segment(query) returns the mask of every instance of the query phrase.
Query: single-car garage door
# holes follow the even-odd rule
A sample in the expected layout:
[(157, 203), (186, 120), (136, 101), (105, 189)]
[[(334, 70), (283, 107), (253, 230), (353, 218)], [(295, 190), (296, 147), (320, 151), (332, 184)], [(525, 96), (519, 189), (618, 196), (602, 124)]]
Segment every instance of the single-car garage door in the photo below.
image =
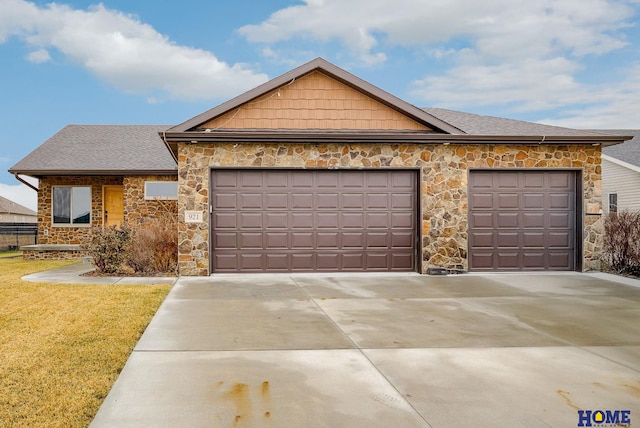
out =
[(576, 257), (576, 171), (471, 171), (469, 177), (469, 268), (474, 271), (561, 270), (574, 270)]
[(213, 272), (251, 272), (374, 271), (415, 271), (417, 194), (417, 172), (412, 170), (242, 170), (214, 169), (211, 174), (213, 209), (211, 225)]

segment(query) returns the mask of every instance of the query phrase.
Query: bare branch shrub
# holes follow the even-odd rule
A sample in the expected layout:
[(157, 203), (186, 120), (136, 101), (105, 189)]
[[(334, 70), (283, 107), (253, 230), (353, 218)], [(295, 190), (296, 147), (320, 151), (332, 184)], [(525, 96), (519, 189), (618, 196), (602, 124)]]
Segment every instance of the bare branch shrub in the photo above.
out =
[(605, 220), (604, 252), (605, 262), (609, 271), (616, 273), (636, 276), (640, 276), (640, 211), (636, 212), (632, 212), (625, 210), (618, 213), (611, 213)]
[(178, 230), (175, 216), (166, 214), (162, 214), (157, 217), (147, 219), (132, 231), (132, 239), (126, 255), (127, 263), (137, 273), (171, 273), (175, 272), (177, 268), (178, 248)]

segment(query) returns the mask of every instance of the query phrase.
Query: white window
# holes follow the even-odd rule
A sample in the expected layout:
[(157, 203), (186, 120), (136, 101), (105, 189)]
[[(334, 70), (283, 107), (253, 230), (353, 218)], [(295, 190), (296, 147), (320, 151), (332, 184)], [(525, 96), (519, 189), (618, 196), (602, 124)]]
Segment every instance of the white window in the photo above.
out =
[(617, 213), (618, 211), (618, 197), (617, 193), (610, 193), (609, 196), (609, 212), (612, 213)]
[(160, 182), (156, 181), (146, 181), (145, 184), (145, 200), (161, 199), (166, 200), (178, 200), (178, 183), (175, 181), (164, 181)]
[(91, 187), (60, 187), (53, 187), (53, 225), (91, 225)]

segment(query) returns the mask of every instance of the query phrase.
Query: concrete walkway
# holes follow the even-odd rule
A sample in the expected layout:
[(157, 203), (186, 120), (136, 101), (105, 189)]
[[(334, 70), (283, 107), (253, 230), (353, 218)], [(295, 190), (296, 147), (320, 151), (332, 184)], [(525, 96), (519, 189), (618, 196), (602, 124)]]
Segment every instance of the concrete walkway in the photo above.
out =
[[(442, 277), (411, 275), (291, 275), (180, 277), (143, 335), (91, 426), (100, 427), (471, 427), (578, 427), (581, 410), (630, 410), (631, 423), (640, 424), (640, 280), (622, 280), (610, 275), (572, 274), (535, 274), (465, 275)], [(621, 412), (610, 414), (621, 419)]]
[(33, 282), (44, 282), (74, 284), (99, 284), (112, 285), (116, 284), (125, 285), (148, 284), (148, 285), (159, 284), (168, 284), (172, 285), (177, 281), (177, 277), (128, 277), (118, 276), (110, 277), (82, 276), (82, 275), (95, 269), (93, 265), (85, 262), (71, 265), (56, 269), (32, 274), (24, 276), (20, 279)]

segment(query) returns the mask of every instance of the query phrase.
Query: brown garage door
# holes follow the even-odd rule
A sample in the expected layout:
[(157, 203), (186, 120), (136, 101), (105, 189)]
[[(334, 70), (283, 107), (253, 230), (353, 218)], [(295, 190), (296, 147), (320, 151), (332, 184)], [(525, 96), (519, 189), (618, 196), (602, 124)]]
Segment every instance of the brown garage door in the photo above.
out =
[(491, 270), (515, 271), (520, 270), (575, 270), (576, 253), (576, 172), (567, 171), (471, 171), (469, 178), (469, 268), (476, 271)]
[(212, 170), (213, 209), (212, 222), (212, 259), (214, 272), (398, 271), (415, 271), (415, 256), (417, 197), (417, 171), (321, 170)]

